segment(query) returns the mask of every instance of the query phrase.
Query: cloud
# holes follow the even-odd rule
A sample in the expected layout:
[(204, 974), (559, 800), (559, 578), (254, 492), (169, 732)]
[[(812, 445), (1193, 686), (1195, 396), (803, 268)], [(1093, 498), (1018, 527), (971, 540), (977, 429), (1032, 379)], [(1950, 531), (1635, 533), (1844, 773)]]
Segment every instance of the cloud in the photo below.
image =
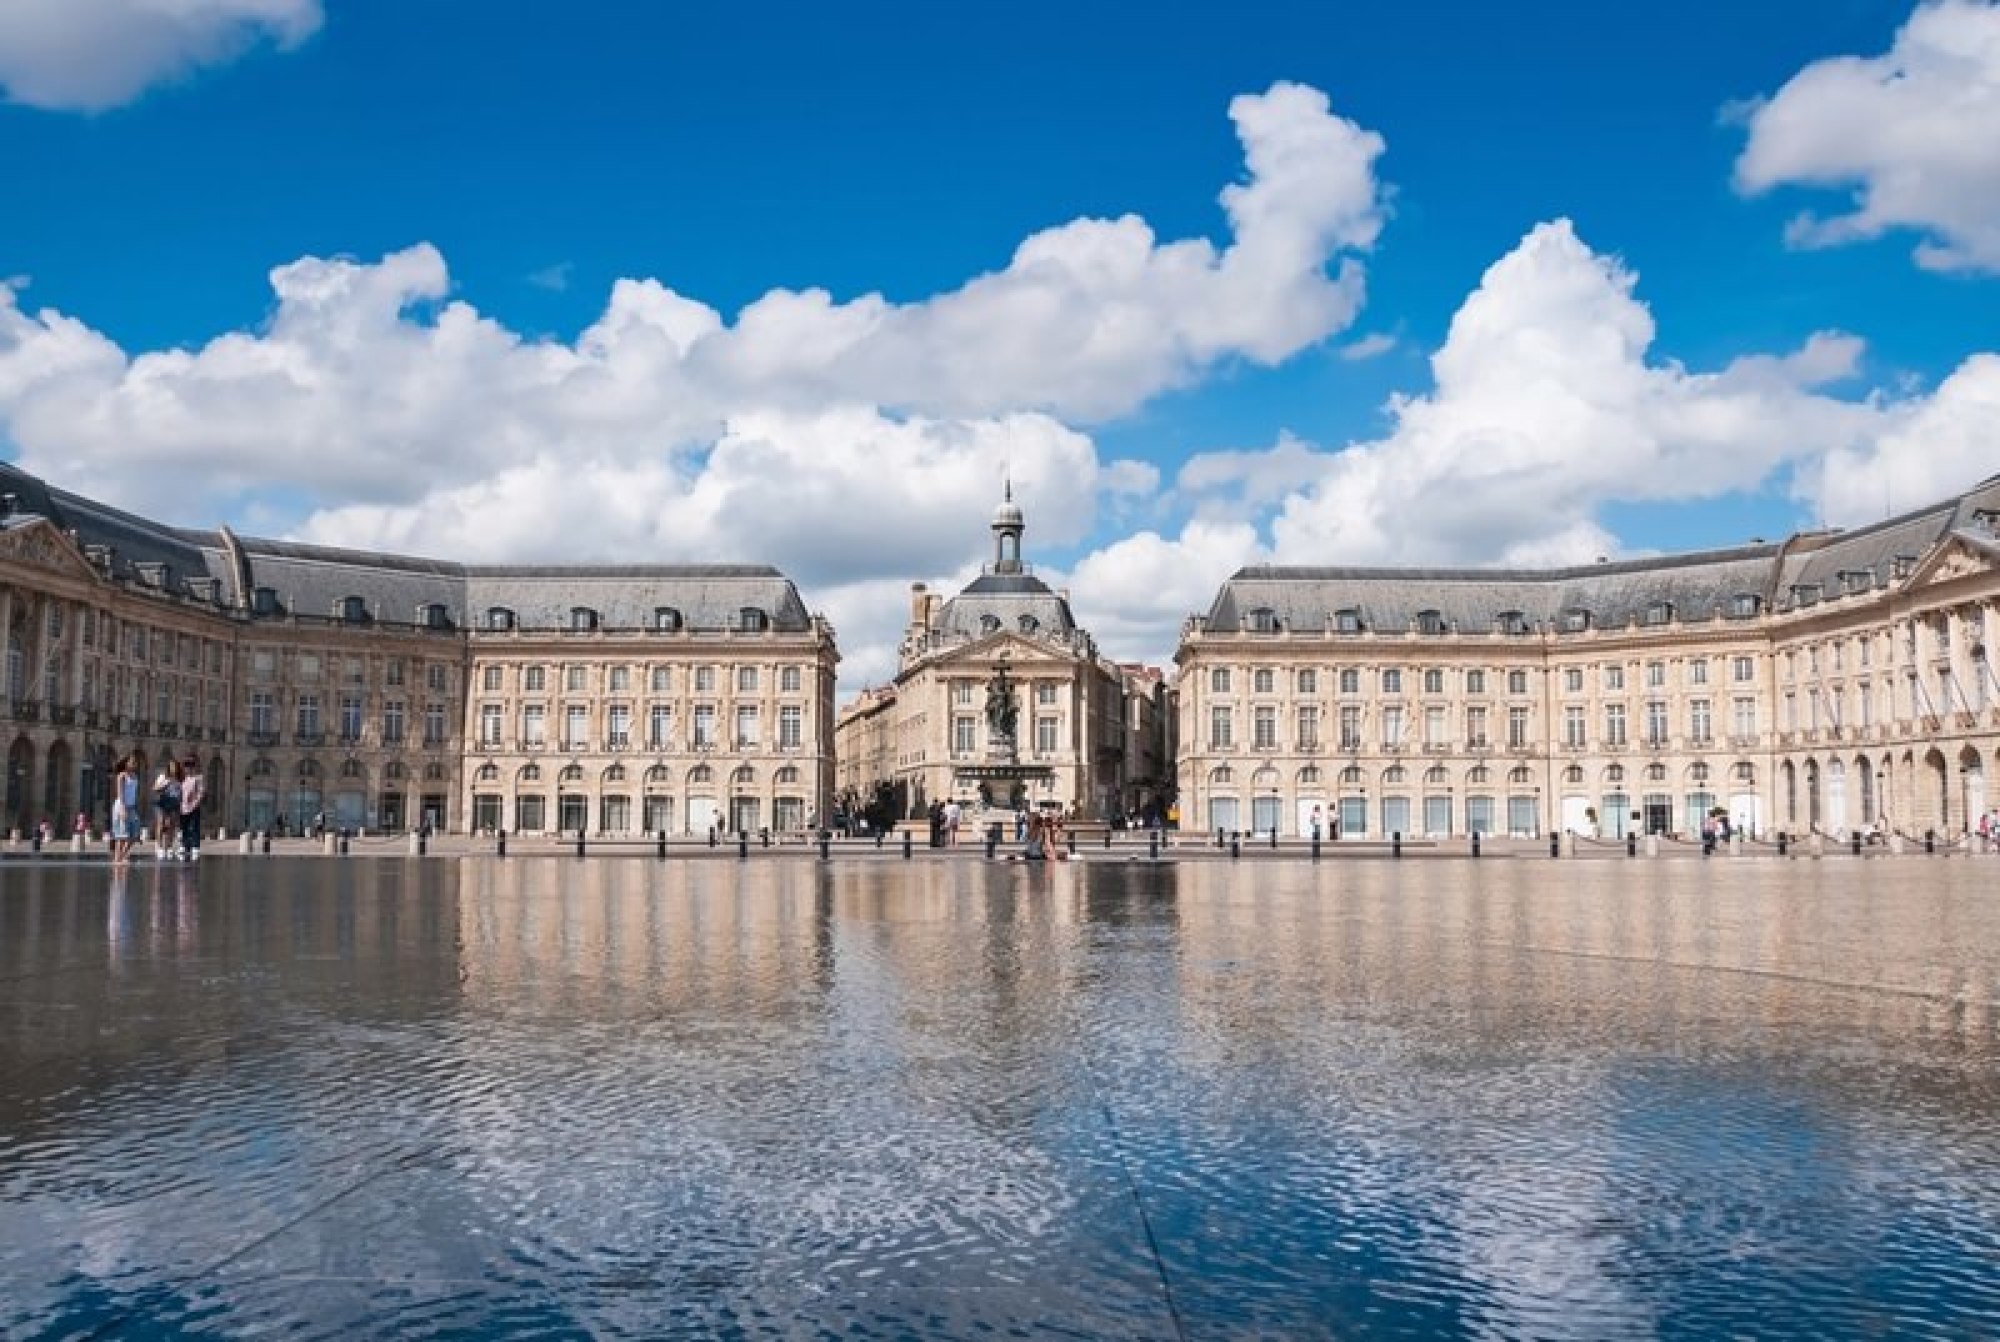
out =
[(529, 285), (552, 292), (565, 292), (569, 288), (575, 263), (568, 261), (562, 261), (531, 273), (526, 278)]
[(1397, 343), (1396, 337), (1387, 333), (1377, 332), (1364, 336), (1341, 347), (1338, 352), (1340, 359), (1351, 362), (1364, 361), (1378, 357), (1394, 349)]
[[(1139, 217), (1077, 220), (1024, 238), (1004, 267), (917, 302), (774, 289), (730, 317), (649, 277), (617, 280), (597, 318), (573, 342), (523, 336), (455, 295), (444, 256), (425, 243), (371, 261), (306, 257), (269, 272), (276, 305), (262, 328), (228, 332), (197, 348), (128, 352), (72, 315), (22, 307), (18, 294), (0, 289), (0, 427), (28, 469), (99, 488), (110, 500), (187, 522), (260, 515), (313, 540), (482, 558), (756, 558), (783, 565), (815, 598), (831, 587), (946, 572), (981, 555), (1002, 469), (1012, 469), (1042, 545), (1083, 539), (1105, 500), (1118, 507), (1158, 488), (1158, 469), (1138, 461), (1102, 461), (1084, 428), (1235, 362), (1274, 363), (1349, 326), (1364, 295), (1361, 258), (1381, 229), (1380, 138), (1334, 115), (1320, 92), (1284, 82), (1229, 104), (1248, 172), (1219, 193), (1229, 239), (1160, 241)], [(165, 501), (150, 482), (184, 467), (188, 486)]]
[(1852, 191), (1852, 209), (1827, 217), (1805, 212), (1792, 221), (1786, 236), (1794, 245), (1818, 247), (1878, 237), (1892, 229), (1914, 229), (1926, 235), (1914, 253), (1920, 265), (1937, 269), (2000, 270), (2000, 5), (1980, 0), (1944, 0), (1917, 8), (1882, 57), (1836, 57), (1807, 65), (1767, 101), (1740, 110), (1750, 135), (1734, 171), (1737, 188), (1751, 195), (1790, 185)]
[(130, 102), (153, 86), (183, 77), (200, 68), (226, 63), (267, 42), (287, 51), (308, 40), (324, 21), (320, 0), (9, 0), (0, 7), (0, 86), (14, 102), (51, 110), (96, 112)]

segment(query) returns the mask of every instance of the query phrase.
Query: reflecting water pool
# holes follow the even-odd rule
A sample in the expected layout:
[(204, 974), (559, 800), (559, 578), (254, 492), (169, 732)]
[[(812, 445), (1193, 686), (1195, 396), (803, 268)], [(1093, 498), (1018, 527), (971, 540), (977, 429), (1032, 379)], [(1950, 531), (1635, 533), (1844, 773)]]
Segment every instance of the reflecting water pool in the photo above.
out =
[(1987, 1336), (2000, 1326), (2000, 862), (1081, 863), (1045, 868), (958, 861), (219, 860), (192, 871), (14, 864), (0, 870), (0, 1334), (9, 1337), (429, 1336), (1613, 1338)]

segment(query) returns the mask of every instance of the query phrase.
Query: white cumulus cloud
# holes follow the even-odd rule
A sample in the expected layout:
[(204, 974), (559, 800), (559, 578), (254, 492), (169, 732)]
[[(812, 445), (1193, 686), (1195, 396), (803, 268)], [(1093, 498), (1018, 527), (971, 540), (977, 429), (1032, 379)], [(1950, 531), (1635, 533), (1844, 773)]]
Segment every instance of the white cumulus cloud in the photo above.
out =
[(1915, 229), (1925, 236), (1916, 253), (1919, 263), (1932, 268), (2000, 270), (2000, 5), (1984, 0), (1942, 0), (1917, 7), (1884, 56), (1831, 58), (1808, 65), (1767, 100), (1746, 110), (1749, 138), (1734, 170), (1739, 189), (1754, 194), (1789, 185), (1852, 191), (1852, 208), (1843, 213), (1798, 215), (1787, 234), (1798, 245), (1821, 246), (1877, 237), (1892, 229)]
[(131, 101), (153, 86), (235, 58), (265, 42), (287, 50), (307, 40), (324, 21), (320, 0), (8, 0), (0, 6), (0, 85), (12, 101), (50, 110), (99, 111)]

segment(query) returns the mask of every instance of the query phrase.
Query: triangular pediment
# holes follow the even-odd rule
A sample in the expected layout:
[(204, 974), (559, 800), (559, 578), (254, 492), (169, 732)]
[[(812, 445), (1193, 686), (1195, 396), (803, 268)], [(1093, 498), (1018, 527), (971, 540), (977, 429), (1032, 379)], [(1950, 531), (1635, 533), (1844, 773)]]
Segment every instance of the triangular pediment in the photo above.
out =
[(38, 519), (0, 531), (0, 564), (13, 565), (91, 582), (101, 581), (101, 576), (67, 534), (46, 519)]
[(1919, 562), (1905, 583), (1905, 590), (1911, 592), (1955, 582), (1966, 578), (1989, 576), (2000, 570), (2000, 546), (1992, 538), (1956, 531), (1947, 537)]
[(1069, 651), (1010, 632), (999, 632), (984, 638), (971, 641), (945, 649), (932, 660), (933, 666), (960, 663), (992, 664), (1004, 658), (1010, 666), (1017, 668), (1036, 665), (1063, 666), (1073, 665), (1079, 658)]

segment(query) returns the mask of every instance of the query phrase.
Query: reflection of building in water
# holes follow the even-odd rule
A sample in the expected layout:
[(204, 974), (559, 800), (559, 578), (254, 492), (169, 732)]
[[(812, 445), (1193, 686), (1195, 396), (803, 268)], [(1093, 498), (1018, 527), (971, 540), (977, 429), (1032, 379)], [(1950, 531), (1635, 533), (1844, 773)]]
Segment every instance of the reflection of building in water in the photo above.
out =
[[(837, 731), (843, 796), (863, 806), (880, 798), (899, 816), (920, 814), (931, 803), (954, 800), (1014, 810), (1038, 807), (1071, 808), (1097, 818), (1137, 816), (1160, 798), (1166, 773), (1159, 723), (1161, 684), (1158, 672), (1101, 658), (1092, 637), (1075, 623), (1066, 595), (1050, 589), (1022, 560), (1024, 517), (1010, 486), (993, 519), (994, 562), (949, 601), (916, 583), (894, 683), (865, 692), (842, 712)], [(1012, 692), (994, 693), (1003, 673)]]
[(204, 760), (210, 825), (301, 829), (319, 819), (345, 827), (700, 832), (713, 825), (799, 829), (822, 813), (832, 787), (833, 632), (776, 570), (757, 566), (477, 567), (168, 527), (51, 487), (11, 466), (0, 466), (0, 622), (6, 684), (0, 714), (11, 719), (4, 819), (18, 828), (46, 816), (64, 833), (77, 810), (104, 828), (114, 759), (134, 751), (146, 771), (170, 755)]
[(1178, 770), (1184, 826), (1304, 835), (1315, 816), (1345, 836), (1580, 833), (1615, 838), (1636, 831), (1696, 836), (1710, 813), (1725, 812), (1743, 829), (1844, 834), (1871, 827), (1961, 834), (1992, 802), (1986, 778), (2000, 763), (2000, 477), (1961, 496), (1877, 525), (1715, 551), (1548, 570), (1245, 568), (1224, 584), (1208, 612), (1187, 622), (1178, 656)]

